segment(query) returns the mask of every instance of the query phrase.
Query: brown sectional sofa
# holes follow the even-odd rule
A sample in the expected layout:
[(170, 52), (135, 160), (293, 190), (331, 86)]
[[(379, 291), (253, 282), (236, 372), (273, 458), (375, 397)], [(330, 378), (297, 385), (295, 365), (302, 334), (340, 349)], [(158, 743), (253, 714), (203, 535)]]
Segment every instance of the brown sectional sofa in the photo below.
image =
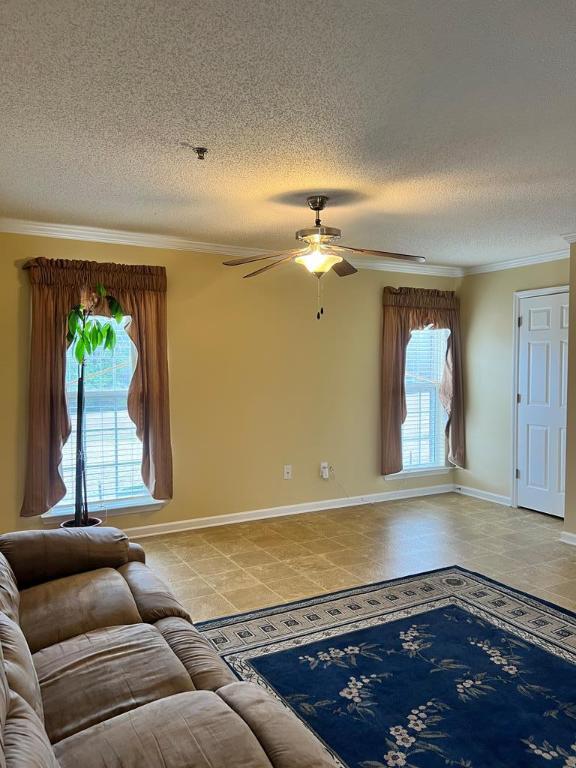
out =
[(334, 763), (320, 742), (281, 704), (255, 685), (238, 681), (204, 637), (194, 627), (189, 616), (166, 587), (145, 564), (144, 550), (115, 528), (16, 532), (0, 536), (0, 768), (330, 768)]

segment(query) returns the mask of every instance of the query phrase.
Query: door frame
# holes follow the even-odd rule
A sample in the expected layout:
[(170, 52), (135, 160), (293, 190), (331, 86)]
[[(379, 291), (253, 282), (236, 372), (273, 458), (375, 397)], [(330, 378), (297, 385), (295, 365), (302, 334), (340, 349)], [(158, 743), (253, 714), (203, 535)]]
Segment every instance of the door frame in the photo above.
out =
[(518, 495), (516, 472), (518, 465), (518, 437), (517, 433), (518, 425), (518, 405), (517, 400), (519, 380), (519, 344), (520, 340), (519, 325), (519, 313), (520, 303), (522, 299), (555, 294), (562, 293), (570, 293), (570, 285), (563, 285), (544, 288), (515, 291), (513, 297), (513, 333), (512, 410), (512, 450), (511, 473), (511, 507), (517, 507)]

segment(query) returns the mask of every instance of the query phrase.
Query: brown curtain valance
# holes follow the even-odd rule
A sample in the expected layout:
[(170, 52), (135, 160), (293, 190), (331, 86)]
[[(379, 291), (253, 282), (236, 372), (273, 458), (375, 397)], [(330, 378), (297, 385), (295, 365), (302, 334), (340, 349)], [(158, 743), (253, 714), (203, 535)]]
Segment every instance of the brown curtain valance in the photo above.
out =
[(384, 290), (383, 301), (383, 307), (395, 307), (405, 315), (411, 330), (420, 329), (432, 324), (440, 328), (447, 328), (446, 322), (449, 312), (459, 313), (459, 303), (455, 292), (426, 289), (419, 289), (403, 287), (399, 288), (386, 287)]
[(164, 267), (141, 265), (127, 265), (123, 264), (61, 259), (49, 259), (40, 257), (29, 261), (24, 265), (24, 269), (28, 270), (29, 282), (33, 284), (76, 287), (81, 290), (87, 288), (92, 289), (99, 282), (112, 292), (124, 289), (165, 292), (167, 287), (166, 274)]
[(42, 515), (64, 497), (66, 490), (59, 471), (63, 446), (71, 432), (65, 393), (65, 373), (67, 317), (71, 308), (99, 283), (116, 296), (126, 314), (132, 318), (126, 330), (137, 348), (138, 358), (128, 394), (128, 414), (136, 426), (136, 434), (143, 444), (142, 477), (152, 496), (158, 499), (172, 499), (172, 465), (169, 410), (167, 344), (166, 275), (164, 267), (102, 263), (72, 260), (37, 258), (25, 264), (31, 285), (32, 321), (29, 398), (29, 417), (26, 476), (22, 516)]
[(385, 287), (383, 295), (382, 381), (381, 435), (382, 443), (382, 474), (387, 475), (401, 471), (403, 467), (401, 430), (407, 414), (405, 384), (406, 352), (412, 330), (419, 330), (432, 325), (437, 328), (450, 329), (444, 370), (440, 390), (440, 399), (448, 417), (446, 429), (447, 443), (447, 460), (454, 465), (463, 468), (465, 460), (465, 442), (462, 363), (459, 302), (455, 292), (403, 287), (399, 288)]

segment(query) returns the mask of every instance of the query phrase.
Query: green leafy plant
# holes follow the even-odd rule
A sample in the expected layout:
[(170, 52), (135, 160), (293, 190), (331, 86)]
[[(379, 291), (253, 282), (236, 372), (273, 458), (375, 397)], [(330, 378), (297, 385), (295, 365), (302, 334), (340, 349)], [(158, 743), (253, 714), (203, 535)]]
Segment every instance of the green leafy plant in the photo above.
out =
[(85, 367), (90, 356), (100, 348), (113, 350), (116, 343), (116, 332), (111, 322), (102, 322), (93, 316), (105, 306), (114, 320), (119, 324), (125, 316), (117, 299), (108, 293), (103, 285), (98, 284), (86, 304), (78, 304), (70, 310), (67, 320), (67, 342), (74, 347), (74, 355), (78, 364), (76, 458), (75, 475), (75, 515), (71, 524), (78, 527), (90, 525), (88, 507), (86, 477), (86, 456), (84, 435), (85, 397)]

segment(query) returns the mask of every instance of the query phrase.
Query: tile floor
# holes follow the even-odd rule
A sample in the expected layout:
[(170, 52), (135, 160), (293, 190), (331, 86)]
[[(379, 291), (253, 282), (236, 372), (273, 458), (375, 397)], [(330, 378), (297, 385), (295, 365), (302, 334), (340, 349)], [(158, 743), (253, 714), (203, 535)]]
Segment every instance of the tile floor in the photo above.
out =
[(459, 564), (567, 608), (576, 610), (576, 548), (559, 541), (563, 521), (523, 509), (512, 509), (455, 494), (443, 495), (332, 510), (145, 538), (140, 540), (146, 551), (148, 564), (168, 583), (196, 621), (231, 614), (450, 565)]

